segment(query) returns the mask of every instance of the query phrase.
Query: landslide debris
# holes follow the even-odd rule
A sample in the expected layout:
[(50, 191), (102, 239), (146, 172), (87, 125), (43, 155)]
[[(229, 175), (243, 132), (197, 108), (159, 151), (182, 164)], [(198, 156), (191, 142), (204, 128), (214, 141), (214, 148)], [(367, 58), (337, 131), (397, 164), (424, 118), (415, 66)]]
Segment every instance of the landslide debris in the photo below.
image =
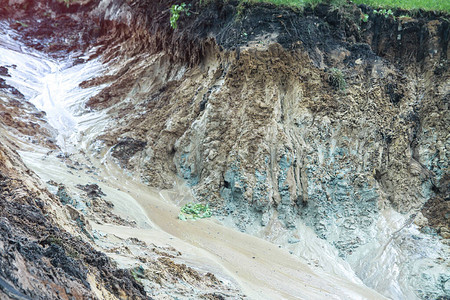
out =
[[(91, 299), (97, 296), (104, 296), (127, 297), (131, 299), (143, 299), (147, 297), (143, 288), (133, 277), (128, 270), (119, 270), (105, 254), (97, 251), (87, 242), (63, 229), (59, 223), (54, 220), (59, 220), (62, 213), (54, 196), (40, 186), (37, 179), (29, 169), (24, 166), (19, 156), (2, 135), (2, 142), (0, 146), (0, 250), (0, 295), (2, 299), (68, 299), (72, 298), (81, 299)], [(104, 290), (99, 294), (93, 291)]]

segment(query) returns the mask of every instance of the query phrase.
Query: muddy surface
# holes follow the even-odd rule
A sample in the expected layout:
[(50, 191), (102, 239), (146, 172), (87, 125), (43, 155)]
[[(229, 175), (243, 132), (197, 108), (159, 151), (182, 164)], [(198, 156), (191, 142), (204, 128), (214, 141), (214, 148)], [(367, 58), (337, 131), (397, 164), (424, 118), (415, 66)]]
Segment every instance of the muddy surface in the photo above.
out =
[(3, 254), (0, 258), (0, 291), (9, 298), (18, 299), (66, 299), (72, 297), (79, 299), (90, 299), (94, 297), (91, 285), (96, 284), (103, 286), (112, 295), (126, 295), (137, 298), (145, 298), (145, 292), (128, 271), (117, 269), (106, 255), (93, 249), (91, 245), (80, 238), (69, 233), (60, 227), (53, 219), (57, 209), (51, 208), (57, 201), (53, 195), (40, 187), (36, 178), (23, 164), (18, 154), (8, 146), (3, 135), (0, 147), (0, 228), (1, 234), (0, 245)]

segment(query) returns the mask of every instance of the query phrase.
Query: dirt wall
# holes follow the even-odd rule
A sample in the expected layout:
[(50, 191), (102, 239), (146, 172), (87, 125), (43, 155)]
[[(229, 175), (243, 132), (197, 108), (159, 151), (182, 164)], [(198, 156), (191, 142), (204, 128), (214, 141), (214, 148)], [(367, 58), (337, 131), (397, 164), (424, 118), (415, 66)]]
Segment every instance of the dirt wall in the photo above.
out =
[[(119, 77), (103, 92), (89, 100), (88, 105), (94, 109), (108, 109), (121, 125), (109, 129), (101, 138), (107, 147), (125, 147), (134, 156), (119, 158), (121, 165), (136, 173), (149, 185), (165, 188), (173, 186), (176, 177), (182, 177), (201, 202), (209, 203), (218, 215), (232, 222), (239, 230), (251, 232), (279, 226), (295, 232), (298, 219), (311, 226), (319, 236), (333, 244), (344, 259), (350, 259), (353, 253), (375, 239), (377, 222), (384, 211), (391, 207), (414, 220), (426, 232), (448, 238), (448, 220), (435, 221), (444, 215), (432, 213), (435, 204), (448, 211), (448, 205), (439, 200), (448, 198), (448, 188), (441, 179), (448, 173), (449, 74), (448, 67), (448, 21), (444, 14), (419, 12), (415, 15), (405, 16), (403, 11), (396, 11), (392, 17), (376, 14), (369, 8), (350, 5), (337, 9), (327, 5), (321, 5), (301, 11), (264, 5), (240, 5), (218, 1), (201, 7), (193, 3), (191, 16), (182, 16), (175, 31), (168, 26), (168, 1), (152, 5), (142, 2), (128, 3), (139, 12), (139, 25), (132, 30), (125, 26), (120, 31), (114, 20), (104, 29), (106, 39), (115, 40), (120, 35), (122, 44), (104, 48), (109, 57), (121, 56), (126, 59)], [(435, 297), (447, 293), (439, 278), (427, 291), (416, 292), (422, 297)], [(363, 13), (370, 15), (368, 21), (363, 21)], [(135, 145), (146, 145), (139, 150)]]

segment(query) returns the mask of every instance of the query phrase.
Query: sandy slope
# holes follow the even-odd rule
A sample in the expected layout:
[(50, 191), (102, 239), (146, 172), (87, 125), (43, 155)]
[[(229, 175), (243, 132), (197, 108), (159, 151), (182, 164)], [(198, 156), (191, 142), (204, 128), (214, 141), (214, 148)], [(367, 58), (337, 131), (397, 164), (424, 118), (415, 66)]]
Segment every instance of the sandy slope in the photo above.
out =
[[(369, 288), (345, 278), (323, 272), (318, 269), (312, 269), (303, 261), (286, 250), (266, 241), (223, 226), (214, 220), (183, 221), (176, 219), (180, 209), (168, 200), (170, 191), (161, 193), (137, 182), (127, 176), (113, 164), (107, 162), (103, 164), (97, 162), (102, 168), (96, 181), (106, 194), (106, 198), (121, 209), (115, 211), (125, 218), (132, 218), (140, 225), (136, 228), (107, 224), (102, 225), (91, 223), (92, 228), (102, 233), (124, 239), (134, 237), (147, 243), (174, 247), (183, 254), (180, 259), (185, 263), (205, 272), (211, 272), (217, 276), (238, 284), (249, 298), (254, 299), (383, 299), (384, 297)], [(44, 180), (57, 180), (68, 185), (82, 184), (94, 180), (71, 169), (72, 174), (67, 172), (67, 168), (57, 158), (40, 153), (23, 151), (21, 155), (27, 165)], [(113, 256), (117, 261), (121, 263), (121, 255)], [(172, 193), (172, 197), (184, 196)]]

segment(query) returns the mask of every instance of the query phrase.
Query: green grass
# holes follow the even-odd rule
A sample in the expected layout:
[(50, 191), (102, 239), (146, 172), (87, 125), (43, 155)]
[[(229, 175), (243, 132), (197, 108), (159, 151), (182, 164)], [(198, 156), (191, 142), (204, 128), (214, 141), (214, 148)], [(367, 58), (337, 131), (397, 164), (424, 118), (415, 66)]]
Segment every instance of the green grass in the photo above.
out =
[(400, 8), (408, 10), (414, 10), (418, 9), (429, 10), (443, 11), (450, 12), (450, 0), (364, 0), (366, 1), (358, 0), (353, 0), (354, 3), (359, 4), (365, 4), (370, 6), (375, 9), (380, 7), (385, 8)]
[[(352, 0), (356, 4), (365, 4), (370, 6), (375, 9), (380, 8), (398, 8), (410, 10), (415, 10), (419, 9), (441, 11), (450, 12), (450, 0)], [(255, 2), (272, 3), (276, 5), (283, 5), (293, 7), (303, 7), (309, 4), (316, 5), (325, 1), (321, 0), (244, 0), (241, 2)], [(331, 0), (330, 2), (333, 4), (340, 5), (345, 2), (341, 0)]]
[(331, 68), (329, 71), (329, 78), (330, 84), (339, 90), (345, 90), (346, 86), (347, 86), (344, 75), (341, 70), (340, 70), (336, 68)]

